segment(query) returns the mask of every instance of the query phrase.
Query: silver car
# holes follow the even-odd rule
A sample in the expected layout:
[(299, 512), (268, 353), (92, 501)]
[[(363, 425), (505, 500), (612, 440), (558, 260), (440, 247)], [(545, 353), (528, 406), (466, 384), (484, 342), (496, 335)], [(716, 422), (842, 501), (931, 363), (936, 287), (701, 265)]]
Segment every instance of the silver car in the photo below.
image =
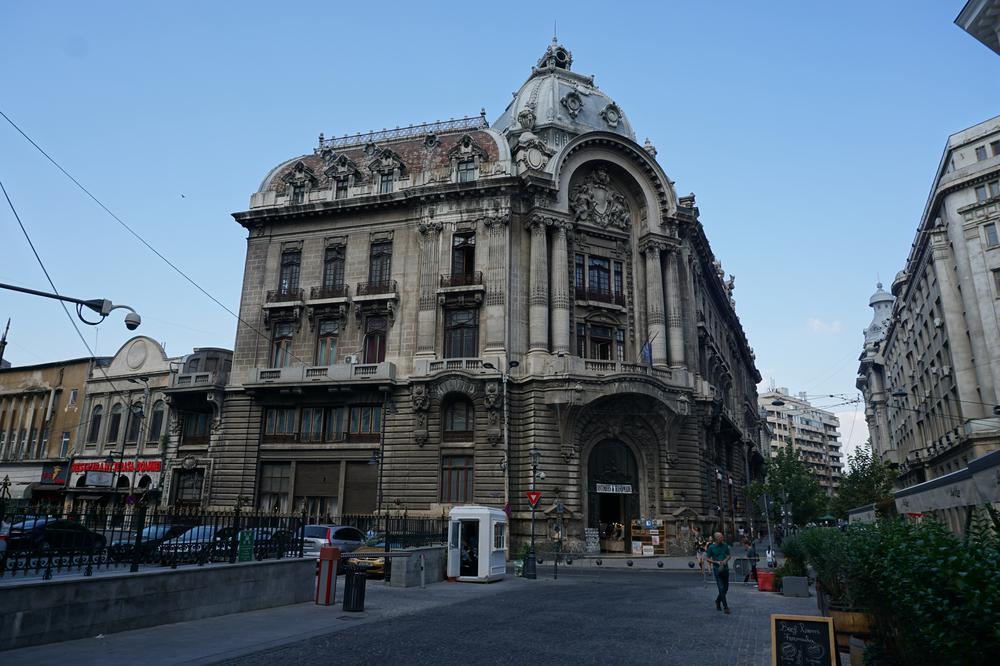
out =
[(341, 553), (352, 552), (360, 547), (365, 539), (364, 534), (355, 527), (339, 525), (326, 525), (313, 524), (304, 526), (304, 557), (319, 557), (321, 548), (330, 546), (340, 549)]

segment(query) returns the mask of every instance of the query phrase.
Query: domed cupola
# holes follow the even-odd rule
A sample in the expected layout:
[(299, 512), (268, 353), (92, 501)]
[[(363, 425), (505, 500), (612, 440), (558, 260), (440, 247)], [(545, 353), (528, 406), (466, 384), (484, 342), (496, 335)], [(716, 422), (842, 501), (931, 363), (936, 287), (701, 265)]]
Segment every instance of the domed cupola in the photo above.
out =
[(888, 323), (891, 318), (893, 305), (895, 300), (893, 296), (884, 290), (881, 282), (878, 282), (876, 290), (870, 299), (869, 304), (874, 310), (873, 320), (868, 327), (864, 331), (866, 343), (881, 341), (884, 337), (888, 327)]
[(494, 130), (503, 133), (513, 145), (523, 132), (538, 137), (552, 149), (557, 149), (568, 142), (571, 137), (591, 131), (601, 131), (617, 133), (634, 141), (635, 135), (631, 125), (620, 107), (594, 84), (594, 76), (585, 76), (572, 71), (573, 54), (554, 38), (533, 69), (528, 79), (514, 95), (514, 99), (492, 126)]

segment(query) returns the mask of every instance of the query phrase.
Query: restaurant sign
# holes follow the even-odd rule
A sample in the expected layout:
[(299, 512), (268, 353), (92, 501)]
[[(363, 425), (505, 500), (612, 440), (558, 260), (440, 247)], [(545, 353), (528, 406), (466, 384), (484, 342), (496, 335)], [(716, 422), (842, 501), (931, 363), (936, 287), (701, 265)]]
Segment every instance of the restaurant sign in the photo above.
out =
[(607, 484), (597, 483), (595, 489), (597, 493), (610, 494), (633, 494), (632, 484)]
[(161, 471), (161, 461), (157, 460), (141, 460), (139, 461), (117, 461), (113, 463), (105, 462), (78, 462), (72, 464), (72, 473), (93, 472), (157, 472)]

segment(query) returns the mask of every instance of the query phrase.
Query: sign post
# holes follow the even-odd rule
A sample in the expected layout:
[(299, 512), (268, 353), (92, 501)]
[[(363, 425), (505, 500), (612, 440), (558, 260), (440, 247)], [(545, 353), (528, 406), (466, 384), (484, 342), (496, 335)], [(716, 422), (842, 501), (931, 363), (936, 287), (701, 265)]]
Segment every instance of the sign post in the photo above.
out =
[(531, 490), (526, 492), (531, 510), (531, 523), (530, 546), (528, 560), (525, 567), (524, 578), (533, 579), (537, 578), (536, 569), (535, 550), (534, 546), (535, 536), (535, 513), (542, 494), (540, 491)]

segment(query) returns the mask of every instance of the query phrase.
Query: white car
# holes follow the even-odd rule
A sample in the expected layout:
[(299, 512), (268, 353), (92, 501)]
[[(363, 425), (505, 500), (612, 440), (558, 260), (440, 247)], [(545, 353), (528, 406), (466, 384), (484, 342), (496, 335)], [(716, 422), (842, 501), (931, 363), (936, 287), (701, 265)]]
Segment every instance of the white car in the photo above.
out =
[(303, 554), (307, 557), (319, 557), (321, 548), (331, 546), (340, 549), (341, 553), (352, 552), (360, 547), (365, 540), (364, 534), (358, 529), (354, 527), (341, 525), (326, 525), (312, 524), (304, 526), (304, 543)]

